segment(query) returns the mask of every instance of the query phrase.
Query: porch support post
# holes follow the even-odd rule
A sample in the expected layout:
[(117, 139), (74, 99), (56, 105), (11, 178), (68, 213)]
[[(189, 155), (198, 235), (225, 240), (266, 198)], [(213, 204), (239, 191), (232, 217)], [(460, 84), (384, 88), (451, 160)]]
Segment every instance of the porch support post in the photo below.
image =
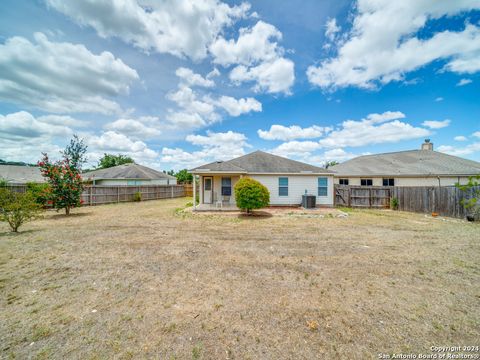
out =
[(196, 208), (196, 176), (197, 175), (193, 174), (193, 209), (195, 212)]

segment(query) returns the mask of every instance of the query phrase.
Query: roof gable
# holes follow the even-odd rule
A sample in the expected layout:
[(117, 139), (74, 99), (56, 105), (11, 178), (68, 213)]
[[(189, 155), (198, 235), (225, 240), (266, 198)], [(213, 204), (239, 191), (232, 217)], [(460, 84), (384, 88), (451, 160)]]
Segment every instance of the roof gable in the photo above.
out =
[(222, 162), (215, 162), (203, 165), (191, 170), (194, 172), (210, 171), (227, 172), (252, 173), (308, 173), (334, 173), (329, 170), (286, 158), (260, 151), (256, 151), (249, 154), (226, 161)]
[(174, 179), (175, 177), (153, 169), (137, 164), (131, 163), (103, 169), (95, 170), (81, 174), (86, 179), (90, 179), (95, 178), (96, 180), (105, 179), (148, 179), (152, 180), (157, 179)]

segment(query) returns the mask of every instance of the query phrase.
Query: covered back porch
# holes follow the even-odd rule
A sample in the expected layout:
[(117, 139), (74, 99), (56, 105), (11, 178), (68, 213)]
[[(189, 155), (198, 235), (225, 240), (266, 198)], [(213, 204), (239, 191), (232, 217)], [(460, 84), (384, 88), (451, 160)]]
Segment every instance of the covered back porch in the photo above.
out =
[(194, 198), (196, 198), (196, 182), (199, 181), (199, 203), (194, 205), (194, 210), (203, 211), (210, 211), (215, 210), (222, 211), (234, 211), (239, 210), (236, 206), (234, 191), (234, 187), (238, 180), (244, 176), (244, 174), (236, 173), (196, 173), (194, 177)]

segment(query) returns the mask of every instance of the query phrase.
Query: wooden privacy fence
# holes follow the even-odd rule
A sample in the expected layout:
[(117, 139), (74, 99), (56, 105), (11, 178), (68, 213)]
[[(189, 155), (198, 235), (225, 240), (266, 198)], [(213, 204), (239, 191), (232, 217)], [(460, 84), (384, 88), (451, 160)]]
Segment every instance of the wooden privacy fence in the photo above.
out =
[(391, 187), (374, 187), (370, 186), (368, 187), (335, 185), (335, 204), (339, 206), (373, 208), (387, 208), (390, 206), (390, 202), (392, 189)]
[(84, 205), (96, 205), (112, 203), (128, 202), (135, 201), (135, 194), (140, 192), (142, 201), (147, 200), (165, 199), (170, 198), (185, 197), (184, 185), (156, 185), (134, 186), (96, 186), (87, 186), (81, 196)]
[[(193, 184), (191, 183), (185, 183), (187, 184), (183, 184), (185, 191), (185, 196), (193, 197)], [(197, 194), (199, 194), (199, 185), (198, 181), (196, 185), (197, 189)]]
[(390, 208), (390, 198), (397, 198), (399, 206), (397, 210), (424, 213), (437, 213), (442, 216), (461, 218), (465, 218), (467, 214), (461, 200), (466, 200), (472, 198), (479, 187), (463, 191), (454, 186), (438, 187), (365, 187), (355, 186), (335, 185), (335, 205), (339, 206), (373, 208)]
[[(126, 202), (134, 201), (134, 197), (137, 192), (141, 194), (141, 201), (150, 200), (174, 198), (186, 196), (185, 193), (184, 185), (166, 185), (124, 186), (86, 186), (81, 196), (84, 205), (90, 206), (104, 204)], [(25, 192), (27, 188), (26, 185), (20, 184), (7, 184), (8, 188), (17, 192)]]

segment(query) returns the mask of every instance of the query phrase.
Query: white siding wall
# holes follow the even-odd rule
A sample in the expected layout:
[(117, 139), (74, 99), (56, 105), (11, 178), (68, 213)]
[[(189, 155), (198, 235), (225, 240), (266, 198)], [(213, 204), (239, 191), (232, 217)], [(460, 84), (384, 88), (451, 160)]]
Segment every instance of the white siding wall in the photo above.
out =
[[(260, 182), (267, 187), (270, 193), (270, 205), (300, 205), (302, 200), (302, 195), (304, 195), (306, 189), (308, 194), (312, 194), (317, 195), (316, 204), (321, 205), (333, 206), (333, 176), (301, 175), (250, 175), (250, 177)], [(318, 194), (318, 177), (328, 177), (328, 196), (324, 197), (319, 197)], [(279, 181), (279, 177), (288, 177), (288, 196), (279, 196)]]
[[(395, 186), (439, 186), (439, 182), (437, 177), (393, 177), (395, 180)], [(334, 178), (335, 184), (338, 184), (340, 178), (344, 179), (345, 178), (349, 178), (349, 185), (361, 186), (360, 179), (373, 179), (373, 186), (383, 186), (383, 177), (367, 177), (369, 176), (361, 177), (343, 177), (339, 176)], [(451, 186), (460, 181), (460, 183), (464, 184), (468, 182), (468, 177), (440, 177), (440, 186)]]

